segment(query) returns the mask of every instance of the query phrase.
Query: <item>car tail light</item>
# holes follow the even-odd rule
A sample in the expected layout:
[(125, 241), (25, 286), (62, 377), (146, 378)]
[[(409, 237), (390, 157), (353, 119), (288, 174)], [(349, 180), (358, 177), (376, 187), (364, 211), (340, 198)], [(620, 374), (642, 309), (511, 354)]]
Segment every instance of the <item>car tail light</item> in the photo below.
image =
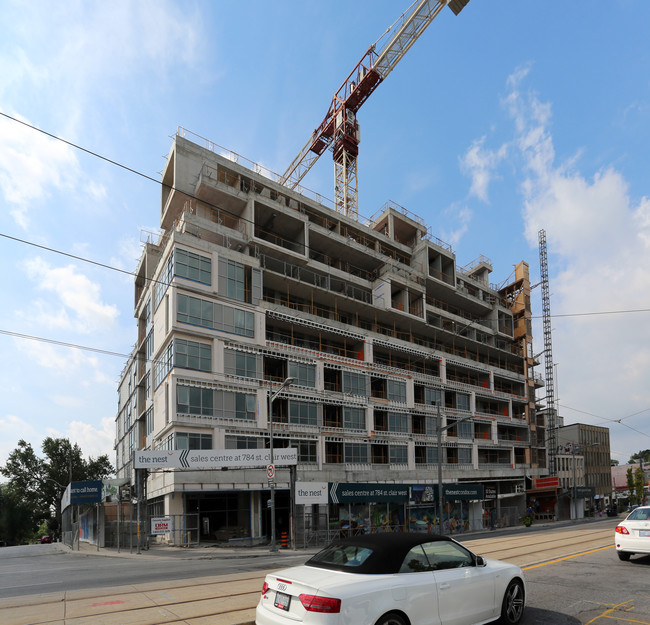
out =
[(301, 594), (299, 597), (300, 602), (307, 611), (325, 613), (339, 613), (341, 606), (341, 600), (339, 599), (306, 594)]
[(265, 581), (263, 584), (261, 594), (263, 595), (267, 593), (269, 589), (269, 584)]
[(615, 528), (615, 532), (621, 534), (625, 535), (629, 535), (629, 532), (625, 526), (622, 526), (620, 525)]

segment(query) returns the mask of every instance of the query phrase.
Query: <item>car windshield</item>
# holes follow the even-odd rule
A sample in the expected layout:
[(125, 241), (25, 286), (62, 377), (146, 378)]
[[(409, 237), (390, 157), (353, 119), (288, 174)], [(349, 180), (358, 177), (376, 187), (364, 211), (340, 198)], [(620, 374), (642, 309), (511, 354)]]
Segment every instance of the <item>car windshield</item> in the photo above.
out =
[(356, 545), (334, 545), (321, 551), (311, 558), (310, 564), (318, 566), (319, 564), (346, 568), (352, 568), (361, 566), (373, 552), (372, 549)]
[(644, 521), (650, 519), (650, 508), (637, 508), (628, 515), (627, 520), (638, 521)]

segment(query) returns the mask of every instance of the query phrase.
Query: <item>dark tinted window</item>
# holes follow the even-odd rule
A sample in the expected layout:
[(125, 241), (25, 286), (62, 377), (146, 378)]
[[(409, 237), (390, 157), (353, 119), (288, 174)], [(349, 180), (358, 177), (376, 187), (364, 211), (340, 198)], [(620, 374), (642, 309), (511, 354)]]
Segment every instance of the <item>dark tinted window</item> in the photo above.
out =
[(424, 551), (422, 545), (417, 545), (408, 552), (404, 559), (399, 571), (401, 573), (422, 572), (431, 570), (431, 567)]
[(325, 549), (317, 554), (310, 560), (310, 564), (319, 565), (317, 564), (328, 565), (328, 567), (345, 569), (358, 567), (362, 565), (373, 552), (372, 549), (354, 545), (334, 545)]

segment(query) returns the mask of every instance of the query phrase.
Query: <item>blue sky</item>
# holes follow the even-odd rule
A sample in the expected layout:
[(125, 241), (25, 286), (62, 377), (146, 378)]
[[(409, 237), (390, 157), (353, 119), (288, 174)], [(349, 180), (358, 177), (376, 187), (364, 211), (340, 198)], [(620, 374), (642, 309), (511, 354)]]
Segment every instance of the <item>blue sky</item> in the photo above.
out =
[[(532, 283), (539, 281), (538, 229), (547, 232), (556, 386), (565, 423), (581, 422), (611, 427), (612, 456), (622, 463), (638, 450), (650, 448), (650, 198), (648, 171), (650, 136), (650, 47), (647, 43), (650, 4), (641, 0), (587, 1), (564, 3), (472, 0), (458, 18), (446, 8), (360, 111), (359, 213), (369, 218), (389, 199), (423, 217), (434, 235), (452, 244), (461, 267), (483, 254), (493, 261), (492, 283), (503, 283), (521, 259), (530, 263)], [(178, 125), (280, 173), (285, 169), (324, 116), (332, 95), (367, 49), (409, 5), (394, 1), (254, 2), (18, 2), (7, 0), (0, 4), (0, 111), (157, 179)], [(117, 383), (125, 359), (97, 351), (73, 349), (51, 341), (127, 355), (136, 340), (131, 276), (43, 249), (50, 248), (126, 271), (135, 270), (142, 241), (159, 226), (160, 187), (153, 182), (0, 116), (0, 253), (5, 303), (0, 310), (0, 353), (4, 364), (0, 384), (0, 464), (22, 436), (38, 448), (46, 435), (71, 437), (87, 455), (112, 454)], [(304, 186), (333, 197), (333, 165), (327, 153), (304, 179)], [(540, 319), (535, 319), (536, 353), (544, 349)], [(533, 291), (533, 309), (541, 316), (541, 288)]]

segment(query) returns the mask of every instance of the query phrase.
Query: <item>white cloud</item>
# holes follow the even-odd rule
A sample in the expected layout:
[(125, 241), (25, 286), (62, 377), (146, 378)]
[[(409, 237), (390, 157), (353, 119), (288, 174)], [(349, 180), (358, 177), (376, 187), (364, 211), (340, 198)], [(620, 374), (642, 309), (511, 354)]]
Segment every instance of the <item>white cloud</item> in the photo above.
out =
[(80, 420), (70, 421), (63, 430), (52, 428), (48, 429), (47, 436), (67, 438), (74, 444), (76, 443), (80, 446), (84, 458), (88, 459), (89, 457), (96, 458), (101, 455), (108, 454), (109, 461), (114, 465), (115, 457), (113, 447), (115, 436), (115, 421), (111, 418), (103, 418), (97, 426)]
[(442, 233), (443, 240), (453, 246), (457, 245), (468, 229), (474, 213), (465, 204), (454, 204), (445, 210), (445, 215), (450, 215), (453, 220), (458, 223), (458, 227), (452, 231), (447, 231)]
[[(521, 86), (529, 71), (525, 68), (517, 71), (508, 81), (510, 90), (505, 102), (515, 125), (517, 146), (521, 160), (523, 179), (521, 190), (524, 200), (523, 218), (526, 236), (531, 246), (537, 246), (539, 228), (547, 232), (552, 315), (583, 313), (587, 316), (553, 318), (553, 349), (562, 396), (561, 404), (603, 416), (601, 421), (586, 416), (587, 422), (608, 426), (606, 419), (616, 419), (650, 406), (650, 390), (645, 382), (650, 376), (650, 360), (644, 346), (650, 342), (649, 313), (596, 315), (588, 313), (647, 309), (650, 281), (650, 201), (646, 196), (637, 201), (631, 199), (624, 175), (610, 166), (588, 176), (576, 171), (577, 156), (563, 163), (557, 163), (550, 129), (551, 107)], [(563, 409), (567, 422), (585, 420), (584, 415)], [(628, 431), (614, 425), (612, 436), (630, 436)], [(541, 344), (541, 331), (535, 340)], [(646, 448), (649, 442), (638, 443)]]
[(84, 333), (111, 330), (119, 314), (117, 306), (101, 303), (101, 287), (80, 272), (72, 264), (65, 267), (53, 267), (40, 258), (35, 258), (25, 263), (27, 274), (41, 292), (53, 295), (51, 300), (40, 300), (32, 306), (39, 323), (47, 327), (68, 328)]
[(506, 158), (508, 151), (508, 145), (504, 144), (496, 150), (490, 150), (485, 148), (485, 143), (486, 137), (474, 141), (465, 154), (461, 159), (461, 170), (470, 176), (472, 180), (470, 194), (485, 202), (489, 202), (488, 193), (488, 188), (497, 169), (501, 162)]
[(40, 435), (32, 425), (14, 414), (8, 414), (0, 419), (0, 466), (4, 465), (8, 456), (16, 447), (19, 440), (23, 439), (35, 446), (35, 451), (38, 451), (38, 445), (40, 445)]
[(23, 229), (27, 229), (29, 222), (28, 211), (31, 203), (48, 197), (52, 189), (68, 190), (74, 187), (76, 177), (79, 175), (79, 165), (75, 155), (70, 147), (43, 134), (5, 117), (0, 117), (0, 187), (8, 204), (12, 206), (10, 213), (14, 219)]

